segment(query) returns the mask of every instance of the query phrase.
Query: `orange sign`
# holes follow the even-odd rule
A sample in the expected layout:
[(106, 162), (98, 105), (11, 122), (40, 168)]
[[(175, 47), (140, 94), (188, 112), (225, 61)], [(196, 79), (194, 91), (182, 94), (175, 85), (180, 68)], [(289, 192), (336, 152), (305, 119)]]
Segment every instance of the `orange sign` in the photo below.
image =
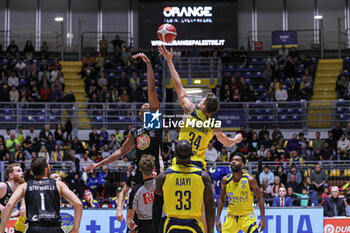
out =
[(15, 231), (14, 226), (15, 228), (15, 224), (18, 218), (14, 219), (10, 219), (8, 222), (5, 232), (10, 233), (14, 233)]
[(343, 217), (345, 218), (339, 217), (341, 218), (338, 217), (334, 218), (324, 218), (324, 233), (350, 233), (350, 218)]

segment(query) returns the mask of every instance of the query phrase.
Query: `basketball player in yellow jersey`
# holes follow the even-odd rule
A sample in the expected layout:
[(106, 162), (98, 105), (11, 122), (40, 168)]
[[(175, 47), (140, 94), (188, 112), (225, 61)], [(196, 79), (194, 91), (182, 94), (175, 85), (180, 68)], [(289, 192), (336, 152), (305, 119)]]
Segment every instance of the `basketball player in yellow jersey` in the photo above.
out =
[[(183, 88), (180, 77), (176, 70), (172, 60), (173, 56), (173, 51), (171, 47), (170, 53), (164, 46), (162, 47), (158, 47), (159, 52), (163, 55), (168, 64), (170, 73), (180, 104), (184, 110), (184, 114), (188, 116), (186, 121), (199, 121), (203, 122), (211, 120), (211, 115), (217, 112), (219, 108), (219, 102), (217, 98), (213, 93), (209, 93), (202, 99), (198, 105), (198, 110), (196, 107), (189, 99), (184, 88)], [(229, 138), (222, 132), (221, 128), (203, 126), (198, 128), (197, 127), (181, 128), (178, 141), (184, 139), (191, 143), (193, 151), (192, 163), (200, 167), (205, 169), (205, 155), (209, 142), (212, 138), (214, 134), (223, 145), (228, 147), (240, 142), (242, 140), (242, 136), (239, 132), (234, 138)]]
[[(265, 227), (265, 203), (255, 178), (246, 173), (242, 172), (242, 168), (246, 161), (244, 156), (237, 152), (233, 157), (231, 163), (231, 173), (224, 177), (223, 178), (221, 184), (221, 192), (218, 205), (216, 224), (216, 228), (218, 232), (227, 233), (236, 233), (240, 230), (246, 233), (258, 233), (258, 229), (262, 232)], [(253, 192), (258, 199), (258, 203), (260, 210), (261, 220), (258, 228), (253, 211), (253, 201), (254, 199)], [(228, 214), (223, 225), (221, 230), (221, 223), (220, 218), (222, 210), (224, 206), (226, 194), (227, 195), (229, 204), (227, 208)]]
[[(177, 164), (172, 166), (158, 176), (156, 182), (156, 186), (152, 214), (154, 232), (175, 233), (185, 232), (200, 233), (204, 233), (204, 226), (201, 220), (202, 210), (204, 201), (207, 229), (207, 233), (213, 233), (215, 217), (215, 210), (212, 185), (209, 175), (191, 163), (192, 147), (189, 142), (185, 140), (180, 140), (176, 146), (175, 153), (177, 160)], [(168, 216), (163, 229), (159, 229), (162, 213), (164, 203), (164, 212)]]

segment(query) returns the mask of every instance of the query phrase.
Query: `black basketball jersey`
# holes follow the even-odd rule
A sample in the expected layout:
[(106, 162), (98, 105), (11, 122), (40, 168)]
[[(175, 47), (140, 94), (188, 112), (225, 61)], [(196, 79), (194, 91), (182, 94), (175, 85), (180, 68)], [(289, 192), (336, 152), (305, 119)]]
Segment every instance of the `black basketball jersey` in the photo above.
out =
[(136, 160), (135, 162), (138, 168), (138, 164), (143, 154), (149, 154), (155, 157), (155, 164), (157, 173), (161, 172), (160, 171), (159, 157), (161, 154), (162, 134), (162, 130), (160, 129), (144, 129), (144, 128), (140, 126), (136, 126), (131, 129), (131, 133), (135, 143), (136, 149)]
[(26, 209), (26, 214), (29, 224), (34, 224), (39, 225), (43, 224), (43, 226), (48, 225), (61, 225), (60, 208), (60, 196), (57, 189), (56, 180), (48, 178), (42, 179), (35, 179), (27, 181), (27, 187), (25, 195)]
[(5, 182), (7, 186), (6, 195), (5, 193), (4, 197), (0, 199), (0, 204), (4, 206), (6, 206), (10, 198), (13, 193), (13, 192), (11, 188), (8, 183), (9, 182)]

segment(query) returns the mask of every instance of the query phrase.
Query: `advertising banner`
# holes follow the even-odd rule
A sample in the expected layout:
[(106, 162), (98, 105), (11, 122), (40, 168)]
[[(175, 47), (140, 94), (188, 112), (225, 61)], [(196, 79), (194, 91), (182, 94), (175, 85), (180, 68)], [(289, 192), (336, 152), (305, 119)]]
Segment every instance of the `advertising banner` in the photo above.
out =
[(333, 218), (324, 218), (324, 233), (350, 233), (350, 218), (348, 217), (337, 217)]
[(272, 34), (272, 48), (281, 48), (282, 45), (284, 45), (288, 48), (289, 47), (297, 47), (297, 32), (295, 31), (273, 31)]
[(245, 113), (244, 115), (244, 110), (227, 110), (221, 109), (223, 110), (219, 110), (219, 112), (214, 115), (213, 118), (214, 118), (221, 121), (221, 128), (226, 128), (230, 129), (239, 128), (240, 126), (240, 125), (244, 124), (244, 119)]

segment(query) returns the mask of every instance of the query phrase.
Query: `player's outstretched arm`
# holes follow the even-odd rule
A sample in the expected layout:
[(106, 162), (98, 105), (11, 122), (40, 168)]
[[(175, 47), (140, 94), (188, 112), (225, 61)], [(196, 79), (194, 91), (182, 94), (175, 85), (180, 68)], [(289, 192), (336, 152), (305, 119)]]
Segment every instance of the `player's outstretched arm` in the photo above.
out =
[(258, 227), (260, 232), (261, 232), (264, 230), (265, 226), (265, 204), (263, 196), (260, 190), (256, 180), (254, 177), (250, 176), (249, 177), (249, 184), (251, 188), (254, 193), (254, 194), (258, 200), (259, 210), (260, 208), (260, 213), (261, 217), (260, 222)]
[(160, 226), (161, 218), (163, 210), (164, 199), (163, 198), (163, 192), (162, 188), (165, 181), (166, 175), (165, 171), (164, 171), (157, 177), (156, 182), (156, 184), (154, 200), (152, 210), (152, 215), (153, 231), (156, 232), (160, 232), (159, 230)]
[(224, 146), (228, 147), (233, 145), (242, 141), (243, 137), (242, 137), (241, 133), (235, 134), (237, 135), (233, 138), (230, 138), (228, 137), (223, 133), (221, 128), (214, 128), (214, 134), (217, 138)]
[(8, 222), (12, 212), (17, 203), (23, 198), (24, 198), (27, 185), (26, 183), (22, 184), (21, 184), (12, 195), (7, 204), (1, 216), (0, 233), (4, 233)]
[(155, 85), (155, 78), (154, 73), (151, 62), (150, 61), (147, 56), (143, 53), (140, 53), (133, 56), (133, 59), (141, 58), (143, 60), (142, 61), (146, 63), (147, 71), (147, 78), (148, 94), (148, 98), (150, 106), (150, 110), (153, 111), (155, 111), (159, 109), (159, 102)]
[(123, 214), (122, 212), (125, 201), (125, 198), (127, 193), (130, 189), (130, 187), (129, 186), (125, 184), (123, 187), (123, 188), (118, 197), (117, 201), (117, 208), (116, 219), (120, 222), (124, 221), (123, 220)]
[(170, 52), (166, 49), (164, 45), (162, 47), (158, 47), (158, 49), (161, 54), (165, 59), (167, 61), (170, 73), (176, 92), (178, 96), (179, 102), (182, 107), (184, 110), (185, 114), (189, 114), (192, 113), (195, 108), (195, 106), (189, 99), (184, 88), (183, 88), (180, 77), (176, 70), (172, 60), (173, 56), (173, 49), (171, 48)]
[(79, 198), (69, 189), (67, 185), (60, 181), (56, 181), (58, 182), (56, 183), (59, 189), (61, 196), (65, 199), (73, 206), (74, 210), (74, 221), (72, 230), (70, 232), (72, 233), (79, 232), (80, 225), (82, 214), (83, 206)]
[(220, 219), (223, 208), (225, 203), (226, 193), (226, 181), (227, 177), (226, 176), (222, 178), (221, 185), (221, 189), (220, 196), (218, 202), (217, 210), (216, 223), (216, 228), (217, 232), (221, 232), (221, 221)]
[(89, 165), (86, 169), (87, 172), (91, 172), (95, 169), (102, 167), (102, 166), (113, 162), (121, 158), (133, 149), (135, 145), (134, 141), (130, 132), (129, 132), (126, 140), (120, 148), (111, 155), (100, 162), (98, 163), (93, 163)]
[(207, 228), (207, 233), (213, 233), (215, 220), (215, 207), (213, 189), (211, 180), (207, 172), (202, 171), (202, 176), (203, 182), (205, 186), (204, 193), (204, 197), (205, 213)]

